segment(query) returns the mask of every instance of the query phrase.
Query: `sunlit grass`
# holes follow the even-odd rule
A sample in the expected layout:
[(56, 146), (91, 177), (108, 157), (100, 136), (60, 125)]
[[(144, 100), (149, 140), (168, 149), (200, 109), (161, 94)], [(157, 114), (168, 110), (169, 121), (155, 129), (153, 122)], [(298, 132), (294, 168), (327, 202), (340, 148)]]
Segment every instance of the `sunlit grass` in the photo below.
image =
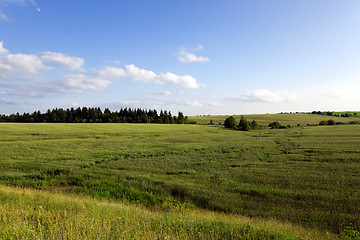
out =
[(0, 184), (0, 239), (7, 239), (301, 239), (308, 238), (329, 239), (336, 236), (316, 231), (309, 231), (294, 225), (273, 220), (253, 219), (235, 215), (227, 215), (201, 210), (185, 210), (181, 212), (173, 212), (151, 211), (140, 206), (76, 196), (2, 186)]

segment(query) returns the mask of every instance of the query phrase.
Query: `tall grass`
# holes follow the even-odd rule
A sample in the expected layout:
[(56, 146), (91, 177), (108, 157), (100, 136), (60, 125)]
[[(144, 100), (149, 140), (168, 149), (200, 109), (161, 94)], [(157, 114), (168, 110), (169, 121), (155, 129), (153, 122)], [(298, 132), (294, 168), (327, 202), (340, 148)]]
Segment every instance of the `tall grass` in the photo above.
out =
[(309, 232), (299, 227), (284, 223), (254, 219), (231, 215), (218, 214), (206, 211), (198, 211), (172, 212), (150, 211), (140, 206), (126, 204), (104, 200), (93, 199), (88, 197), (83, 197), (25, 189), (0, 186), (0, 239), (284, 239), (327, 238), (335, 235), (325, 236), (318, 232)]

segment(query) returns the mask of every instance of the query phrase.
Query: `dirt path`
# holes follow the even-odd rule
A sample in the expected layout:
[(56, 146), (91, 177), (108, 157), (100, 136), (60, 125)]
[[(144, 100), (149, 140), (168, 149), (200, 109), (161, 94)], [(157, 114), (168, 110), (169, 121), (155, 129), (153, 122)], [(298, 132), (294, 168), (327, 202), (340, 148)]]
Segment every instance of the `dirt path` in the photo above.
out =
[(67, 190), (71, 189), (74, 185), (75, 184), (67, 183), (63, 183), (65, 184), (60, 184), (48, 186), (47, 185), (46, 190), (53, 191), (58, 191)]

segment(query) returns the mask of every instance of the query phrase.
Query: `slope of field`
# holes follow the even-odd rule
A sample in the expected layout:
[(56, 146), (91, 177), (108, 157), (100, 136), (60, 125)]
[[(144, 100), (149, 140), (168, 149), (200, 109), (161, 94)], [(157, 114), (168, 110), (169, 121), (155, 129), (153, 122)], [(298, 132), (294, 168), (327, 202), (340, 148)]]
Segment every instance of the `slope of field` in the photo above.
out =
[[(245, 118), (250, 121), (255, 120), (261, 125), (266, 126), (270, 123), (276, 121), (280, 122), (283, 125), (287, 125), (296, 126), (299, 124), (302, 126), (313, 125), (317, 125), (320, 121), (332, 119), (337, 122), (343, 122), (347, 123), (351, 121), (359, 121), (360, 117), (358, 116), (345, 117), (329, 116), (315, 114), (299, 113), (293, 113), (291, 114), (287, 113), (285, 114), (254, 114), (244, 115)], [(219, 123), (223, 124), (225, 120), (228, 116), (194, 116), (189, 117), (189, 121), (195, 121), (199, 124), (209, 124), (212, 119), (214, 124), (219, 124)], [(237, 122), (238, 123), (240, 121), (241, 115), (233, 115)]]
[(67, 192), (128, 202), (135, 202), (157, 210), (167, 210), (197, 208), (264, 218), (273, 218), (292, 222), (311, 228), (317, 228), (339, 233), (350, 226), (359, 231), (360, 221), (360, 125), (298, 127), (286, 129), (243, 132), (225, 129), (219, 126), (187, 125), (113, 124), (22, 124), (0, 123), (0, 183), (44, 189), (55, 189), (59, 187)]
[(93, 199), (88, 197), (82, 197), (27, 189), (13, 188), (0, 185), (0, 239), (290, 239), (321, 238), (328, 239), (334, 235), (323, 236), (318, 232), (309, 232), (299, 227), (272, 220), (253, 219), (241, 216), (220, 214), (208, 211), (188, 210), (181, 212), (175, 212), (151, 211), (143, 207), (111, 201)]

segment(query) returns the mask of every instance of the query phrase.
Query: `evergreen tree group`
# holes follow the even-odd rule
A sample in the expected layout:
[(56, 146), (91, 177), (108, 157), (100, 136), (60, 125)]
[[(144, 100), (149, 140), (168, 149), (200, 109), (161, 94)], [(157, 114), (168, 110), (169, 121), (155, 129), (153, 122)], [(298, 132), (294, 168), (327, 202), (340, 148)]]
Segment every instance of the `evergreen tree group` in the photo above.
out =
[(243, 131), (258, 130), (259, 128), (259, 127), (258, 123), (254, 120), (251, 122), (250, 122), (243, 117), (245, 116), (242, 116), (238, 125), (236, 125), (236, 121), (234, 117), (232, 116), (229, 117), (225, 119), (224, 124), (225, 128), (235, 129), (238, 130)]
[(46, 113), (41, 113), (40, 111), (36, 111), (32, 114), (28, 113), (19, 114), (19, 113), (8, 115), (0, 115), (0, 122), (12, 122), (35, 123), (41, 123), (45, 122), (50, 123), (149, 123), (172, 124), (184, 124), (188, 123), (188, 117), (181, 112), (178, 113), (178, 116), (172, 116), (171, 112), (161, 110), (159, 114), (156, 110), (146, 110), (140, 109), (122, 108), (118, 111), (113, 112), (106, 108), (103, 112), (100, 108), (82, 107), (63, 110), (62, 108), (57, 108), (52, 110), (48, 109)]

